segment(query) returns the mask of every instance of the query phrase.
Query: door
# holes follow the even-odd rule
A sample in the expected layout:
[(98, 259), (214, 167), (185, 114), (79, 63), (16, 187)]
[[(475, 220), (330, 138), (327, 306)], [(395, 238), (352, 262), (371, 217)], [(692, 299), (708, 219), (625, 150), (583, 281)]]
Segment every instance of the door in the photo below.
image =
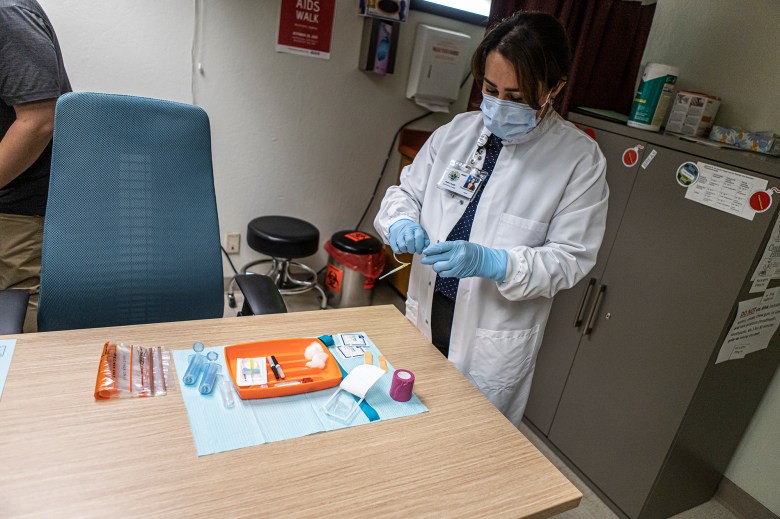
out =
[(642, 142), (627, 137), (596, 129), (592, 129), (607, 163), (607, 180), (610, 192), (609, 198), (606, 230), (596, 265), (587, 276), (571, 289), (559, 292), (555, 297), (541, 347), (537, 358), (533, 382), (524, 416), (533, 423), (543, 434), (547, 435), (582, 334), (588, 310), (591, 306), (608, 256), (611, 249), (642, 158), (642, 148), (637, 155), (629, 154), (631, 159), (625, 165), (622, 158), (625, 151), (645, 146)]
[(771, 213), (756, 214), (753, 222), (684, 198), (687, 190), (676, 182), (676, 171), (684, 161), (708, 161), (659, 147), (651, 166), (639, 172), (602, 278), (603, 298), (596, 311), (593, 332), (581, 341), (549, 434), (549, 439), (627, 515), (636, 519), (667, 454), (691, 398), (722, 331), (771, 219)]

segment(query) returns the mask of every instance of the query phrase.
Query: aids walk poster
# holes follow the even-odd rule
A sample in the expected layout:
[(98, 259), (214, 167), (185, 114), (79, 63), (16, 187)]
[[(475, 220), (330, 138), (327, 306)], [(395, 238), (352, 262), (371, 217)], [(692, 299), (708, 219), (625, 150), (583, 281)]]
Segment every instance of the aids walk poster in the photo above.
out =
[(303, 55), (323, 59), (329, 59), (334, 16), (335, 0), (282, 0), (278, 36), (276, 48), (277, 52), (282, 52)]

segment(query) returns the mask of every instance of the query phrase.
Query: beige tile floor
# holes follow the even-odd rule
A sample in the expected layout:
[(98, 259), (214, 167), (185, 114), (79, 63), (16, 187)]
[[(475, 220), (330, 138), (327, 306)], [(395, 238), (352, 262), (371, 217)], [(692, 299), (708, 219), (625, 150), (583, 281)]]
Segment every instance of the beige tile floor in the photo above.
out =
[[(519, 430), (583, 493), (582, 501), (577, 508), (558, 515), (557, 519), (618, 519), (617, 515), (578, 477), (524, 424)], [(685, 512), (677, 515), (672, 519), (743, 519), (733, 513), (716, 499), (711, 500)], [(404, 299), (392, 288), (384, 282), (378, 282), (373, 293), (373, 305), (394, 304), (402, 313), (404, 310)], [(289, 312), (315, 310), (319, 308), (319, 300), (314, 290), (306, 293), (284, 298)], [(225, 317), (234, 317), (244, 301), (240, 293), (236, 290), (237, 308), (233, 309), (228, 307), (226, 298), (225, 307)]]

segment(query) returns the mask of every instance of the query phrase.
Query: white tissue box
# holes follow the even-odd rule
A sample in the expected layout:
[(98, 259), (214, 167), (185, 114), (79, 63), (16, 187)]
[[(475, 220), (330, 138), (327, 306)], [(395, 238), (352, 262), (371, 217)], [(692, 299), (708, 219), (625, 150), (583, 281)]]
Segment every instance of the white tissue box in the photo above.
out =
[(666, 131), (703, 137), (708, 134), (713, 125), (715, 117), (721, 102), (720, 98), (706, 94), (694, 92), (681, 91), (677, 94), (665, 127)]

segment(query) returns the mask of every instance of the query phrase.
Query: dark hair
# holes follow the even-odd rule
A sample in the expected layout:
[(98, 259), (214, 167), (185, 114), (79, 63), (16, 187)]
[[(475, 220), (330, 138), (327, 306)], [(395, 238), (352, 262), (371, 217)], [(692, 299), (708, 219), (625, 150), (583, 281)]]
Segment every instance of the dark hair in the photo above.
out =
[(497, 51), (505, 58), (514, 65), (517, 74), (518, 86), (525, 97), (528, 104), (537, 110), (541, 107), (538, 101), (545, 89), (550, 90), (556, 87), (560, 81), (567, 79), (571, 64), (570, 47), (564, 28), (556, 18), (546, 13), (530, 12), (518, 12), (500, 21), (491, 28), (477, 48), (472, 58), (472, 74), (477, 82), (482, 83), (484, 79), (486, 58), (493, 51)]

